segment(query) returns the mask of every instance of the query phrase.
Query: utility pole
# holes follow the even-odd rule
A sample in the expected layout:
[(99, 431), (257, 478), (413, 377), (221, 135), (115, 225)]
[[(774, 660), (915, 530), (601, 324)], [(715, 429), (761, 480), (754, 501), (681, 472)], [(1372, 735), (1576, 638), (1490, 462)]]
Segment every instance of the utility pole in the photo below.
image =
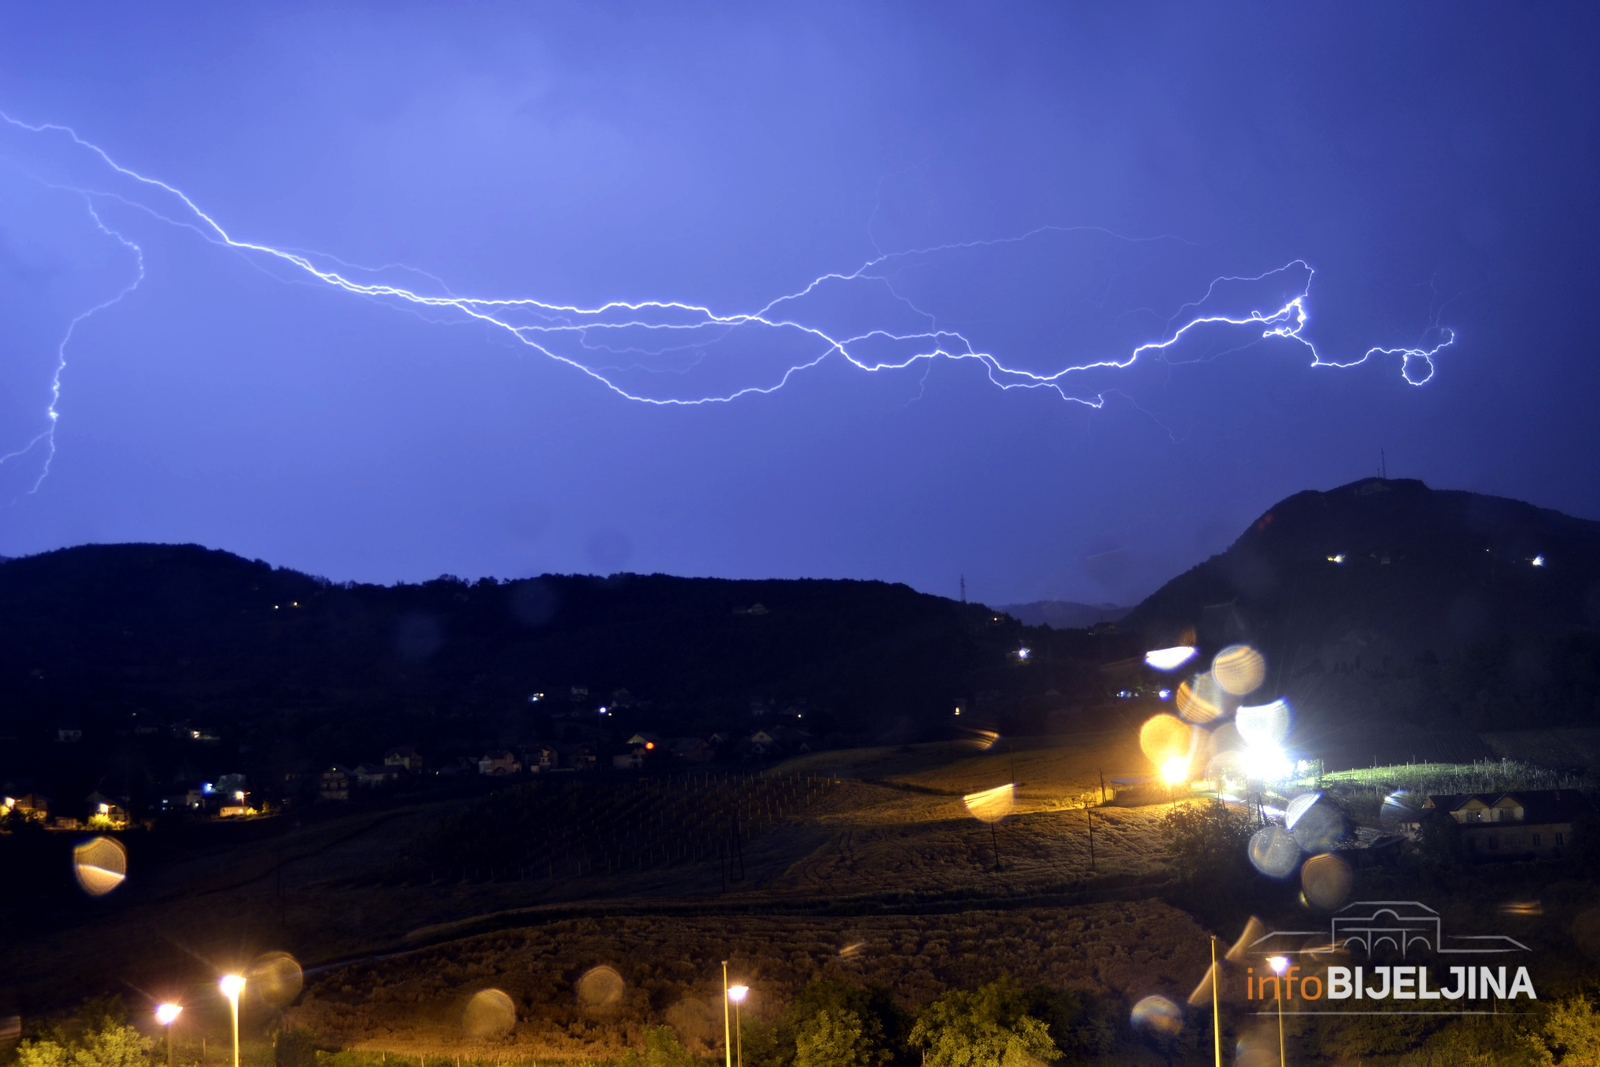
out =
[(1380, 449), (1380, 477), (1387, 481), (1386, 460), (1386, 455), (1385, 450)]

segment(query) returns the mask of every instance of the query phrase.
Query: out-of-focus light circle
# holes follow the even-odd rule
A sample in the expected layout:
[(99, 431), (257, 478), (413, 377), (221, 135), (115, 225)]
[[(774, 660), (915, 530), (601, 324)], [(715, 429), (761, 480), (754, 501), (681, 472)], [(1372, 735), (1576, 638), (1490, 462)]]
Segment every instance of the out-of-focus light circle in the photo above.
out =
[(1292, 835), (1302, 851), (1309, 855), (1329, 852), (1345, 838), (1346, 824), (1343, 814), (1318, 794), (1306, 794), (1314, 799), (1304, 807), (1295, 821), (1291, 831)]
[(601, 965), (592, 968), (584, 973), (577, 982), (577, 997), (582, 1006), (590, 1010), (602, 1010), (616, 1007), (621, 1001), (625, 987), (625, 982), (619, 973), (610, 966)]
[(1265, 677), (1266, 664), (1263, 655), (1247, 645), (1237, 644), (1225, 648), (1214, 657), (1211, 672), (1219, 686), (1228, 693), (1238, 696), (1243, 696), (1259, 688)]
[(155, 1016), (158, 1022), (164, 1026), (170, 1026), (182, 1012), (182, 1006), (174, 1003), (164, 1003), (157, 1006)]
[(735, 1003), (742, 1003), (749, 993), (749, 987), (742, 985), (733, 985), (728, 988), (728, 996), (730, 1000)]
[(286, 952), (276, 951), (262, 954), (253, 961), (246, 974), (247, 981), (264, 1003), (277, 1008), (287, 1007), (298, 997), (303, 985), (303, 971), (298, 962)]
[(1338, 856), (1331, 854), (1315, 855), (1307, 860), (1301, 870), (1302, 889), (1306, 898), (1312, 905), (1325, 910), (1335, 910), (1347, 900), (1355, 878), (1349, 866)]
[(1181, 682), (1176, 691), (1176, 704), (1183, 717), (1193, 723), (1207, 723), (1218, 717), (1222, 712), (1221, 695), (1213, 675), (1209, 672), (1196, 675), (1191, 681)]
[(1235, 716), (1235, 726), (1248, 745), (1262, 747), (1274, 747), (1280, 745), (1288, 733), (1290, 722), (1290, 709), (1287, 702), (1281, 698), (1266, 704), (1239, 706)]
[(1145, 756), (1158, 768), (1175, 756), (1189, 756), (1192, 739), (1192, 728), (1177, 717), (1167, 714), (1161, 714), (1153, 717), (1141, 727), (1140, 743)]
[(469, 1001), (463, 1014), (463, 1028), (470, 1037), (481, 1039), (495, 1038), (510, 1032), (516, 1024), (515, 1006), (510, 996), (498, 989), (487, 989), (477, 992)]
[(128, 869), (126, 848), (120, 842), (110, 837), (98, 836), (76, 845), (73, 851), (74, 872), (78, 882), (84, 891), (94, 897), (103, 896), (118, 887), (126, 878)]
[(1380, 810), (1380, 820), (1385, 827), (1392, 830), (1397, 830), (1406, 825), (1420, 821), (1423, 799), (1409, 790), (1401, 789), (1390, 793), (1385, 798)]
[(1145, 663), (1153, 669), (1165, 671), (1174, 670), (1186, 663), (1197, 654), (1197, 648), (1190, 646), (1176, 646), (1174, 647), (1148, 651), (1145, 656)]
[(1008, 783), (1003, 785), (964, 796), (963, 800), (969, 812), (979, 820), (989, 823), (999, 822), (1014, 810), (1014, 784)]
[(1135, 1028), (1152, 1030), (1156, 1032), (1169, 1035), (1178, 1033), (1183, 1028), (1184, 1020), (1182, 1011), (1177, 1004), (1164, 996), (1152, 995), (1139, 1000), (1132, 1009), (1130, 1021)]
[(1234, 1063), (1235, 1067), (1279, 1067), (1279, 1046), (1276, 1032), (1272, 1027), (1257, 1027), (1242, 1035), (1236, 1047)]
[(235, 1001), (240, 997), (246, 985), (246, 980), (242, 975), (230, 974), (222, 977), (219, 981), (219, 987), (227, 999)]
[(1292, 831), (1299, 820), (1322, 796), (1322, 792), (1311, 792), (1299, 795), (1291, 799), (1285, 810), (1285, 827)]
[(1294, 838), (1280, 826), (1273, 823), (1257, 831), (1251, 838), (1247, 847), (1249, 860), (1259, 872), (1270, 877), (1282, 879), (1293, 873), (1300, 860), (1300, 848)]

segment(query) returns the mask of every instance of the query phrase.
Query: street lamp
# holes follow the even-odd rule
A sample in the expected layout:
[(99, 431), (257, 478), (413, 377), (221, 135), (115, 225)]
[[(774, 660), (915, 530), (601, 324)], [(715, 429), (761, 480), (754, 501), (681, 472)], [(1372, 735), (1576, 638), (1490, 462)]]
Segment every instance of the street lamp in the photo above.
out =
[(727, 990), (728, 999), (734, 1003), (734, 1028), (736, 1067), (742, 1067), (742, 1028), (740, 1016), (740, 1006), (749, 992), (749, 987), (742, 985), (733, 985)]
[(172, 1027), (183, 1009), (180, 1005), (171, 1002), (158, 1005), (155, 1011), (155, 1016), (158, 1022), (166, 1028), (166, 1039), (168, 1067), (173, 1067), (173, 1044)]
[(1282, 984), (1285, 980), (1283, 976), (1289, 968), (1290, 962), (1288, 958), (1283, 956), (1274, 956), (1269, 958), (1267, 962), (1277, 977), (1275, 984), (1277, 999), (1280, 1045), (1280, 1067), (1286, 1067), (1283, 1015), (1282, 992)]
[(245, 977), (236, 974), (224, 975), (218, 984), (225, 997), (229, 1000), (231, 1011), (233, 1051), (233, 1067), (240, 1067), (239, 1038), (239, 999), (245, 987)]
[(733, 1067), (732, 1058), (733, 1054), (729, 1004), (730, 1000), (730, 992), (727, 973), (727, 961), (722, 961), (724, 993), (725, 1058), (726, 1067)]

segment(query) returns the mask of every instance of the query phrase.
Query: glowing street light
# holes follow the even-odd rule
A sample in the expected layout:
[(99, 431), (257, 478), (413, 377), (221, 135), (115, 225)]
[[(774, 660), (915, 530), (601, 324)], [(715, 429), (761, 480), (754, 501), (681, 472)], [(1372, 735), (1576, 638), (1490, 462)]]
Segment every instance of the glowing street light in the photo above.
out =
[(225, 997), (229, 1000), (231, 1012), (233, 1051), (233, 1067), (239, 1067), (240, 1062), (239, 1041), (239, 999), (245, 987), (245, 977), (235, 974), (222, 976), (218, 984)]
[(1168, 759), (1162, 764), (1161, 771), (1162, 777), (1169, 788), (1183, 783), (1187, 780), (1188, 774), (1189, 760), (1182, 756), (1175, 756)]
[(727, 989), (728, 999), (732, 1001), (734, 1006), (734, 1030), (736, 1067), (742, 1067), (742, 1028), (740, 1016), (740, 1006), (748, 994), (749, 988), (744, 985), (733, 985)]
[(181, 1005), (169, 1002), (158, 1005), (155, 1011), (156, 1020), (166, 1029), (166, 1039), (168, 1067), (173, 1067), (173, 1045), (172, 1026), (183, 1010)]
[(1277, 999), (1280, 1045), (1280, 1067), (1286, 1067), (1283, 1015), (1282, 992), (1283, 977), (1290, 966), (1289, 958), (1282, 956), (1274, 956), (1269, 958), (1267, 962), (1277, 977), (1275, 984)]

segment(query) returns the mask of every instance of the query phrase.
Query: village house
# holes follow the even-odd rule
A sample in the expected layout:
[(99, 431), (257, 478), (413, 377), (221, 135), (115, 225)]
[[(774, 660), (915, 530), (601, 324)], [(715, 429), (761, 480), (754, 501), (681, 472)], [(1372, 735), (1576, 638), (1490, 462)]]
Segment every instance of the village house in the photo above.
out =
[(400, 746), (386, 751), (383, 762), (386, 766), (412, 773), (420, 772), (423, 768), (423, 761), (421, 756), (413, 746)]
[(1422, 809), (1424, 817), (1435, 812), (1447, 812), (1460, 827), (1465, 850), (1475, 858), (1542, 858), (1558, 856), (1571, 843), (1574, 825), (1592, 810), (1586, 798), (1576, 790), (1533, 790), (1503, 793), (1438, 795), (1429, 796)]
[(399, 777), (400, 769), (386, 762), (382, 764), (366, 763), (358, 765), (353, 772), (355, 784), (364, 788), (371, 788), (389, 783)]
[(503, 750), (489, 752), (478, 760), (478, 770), (481, 775), (498, 776), (504, 776), (520, 773), (522, 765), (514, 753)]
[(697, 738), (688, 737), (672, 740), (669, 750), (673, 760), (694, 763), (708, 762), (716, 758), (715, 748), (707, 741)]
[(130, 821), (130, 801), (125, 797), (114, 797), (95, 791), (85, 798), (88, 809), (88, 821), (91, 826), (119, 829), (127, 826)]
[(352, 777), (352, 773), (348, 768), (336, 764), (324, 770), (319, 777), (319, 795), (322, 800), (348, 801)]
[(560, 752), (556, 745), (547, 742), (535, 746), (529, 749), (524, 755), (525, 764), (531, 772), (540, 773), (551, 771), (560, 767)]

